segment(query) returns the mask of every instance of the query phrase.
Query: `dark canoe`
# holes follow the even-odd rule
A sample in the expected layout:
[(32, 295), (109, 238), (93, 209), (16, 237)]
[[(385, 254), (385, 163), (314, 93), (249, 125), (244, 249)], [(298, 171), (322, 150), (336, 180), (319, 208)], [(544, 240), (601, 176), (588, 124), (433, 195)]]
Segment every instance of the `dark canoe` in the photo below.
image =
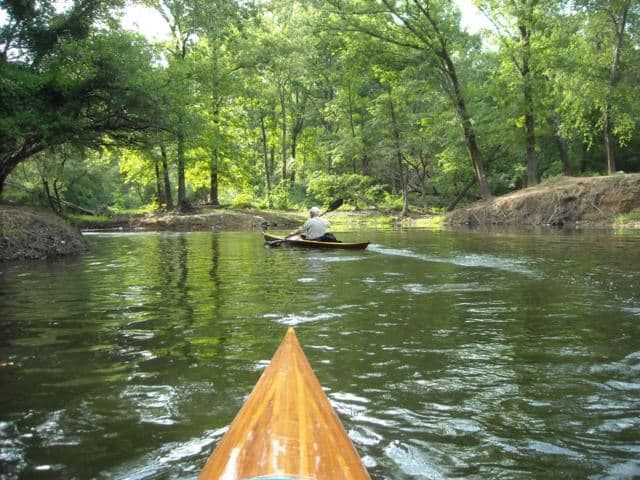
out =
[(294, 331), (290, 328), (271, 361), (200, 474), (199, 480), (295, 479), (316, 480), (371, 480), (356, 450), (322, 388), (301, 348)]
[(272, 242), (276, 241), (276, 245), (282, 243), (288, 245), (304, 247), (339, 249), (345, 249), (362, 250), (366, 249), (370, 242), (351, 243), (339, 242), (323, 242), (303, 239), (298, 236), (286, 239), (283, 237), (264, 233), (264, 238), (266, 242)]

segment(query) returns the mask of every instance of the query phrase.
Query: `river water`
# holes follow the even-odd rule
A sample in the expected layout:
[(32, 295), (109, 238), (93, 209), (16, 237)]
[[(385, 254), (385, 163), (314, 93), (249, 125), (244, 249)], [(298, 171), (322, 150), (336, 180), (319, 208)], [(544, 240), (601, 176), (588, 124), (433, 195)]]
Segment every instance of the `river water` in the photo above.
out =
[(374, 479), (511, 479), (554, 478), (630, 479), (640, 477), (640, 232), (472, 232), (409, 230), (405, 231), (361, 231), (342, 234), (344, 241), (372, 240), (369, 250), (358, 252), (265, 248), (259, 233), (130, 233), (89, 235), (92, 253), (77, 259), (0, 265), (0, 479), (194, 479), (271, 357), (289, 326), (293, 326), (316, 373)]

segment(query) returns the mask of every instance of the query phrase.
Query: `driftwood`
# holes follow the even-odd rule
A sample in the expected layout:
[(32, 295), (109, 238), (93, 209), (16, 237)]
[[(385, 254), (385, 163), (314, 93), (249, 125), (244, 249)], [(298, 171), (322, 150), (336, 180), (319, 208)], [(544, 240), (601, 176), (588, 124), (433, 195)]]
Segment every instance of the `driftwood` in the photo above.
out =
[(68, 209), (75, 212), (89, 215), (94, 216), (98, 215), (98, 212), (91, 210), (85, 208), (67, 201), (63, 200), (61, 200), (62, 204)]

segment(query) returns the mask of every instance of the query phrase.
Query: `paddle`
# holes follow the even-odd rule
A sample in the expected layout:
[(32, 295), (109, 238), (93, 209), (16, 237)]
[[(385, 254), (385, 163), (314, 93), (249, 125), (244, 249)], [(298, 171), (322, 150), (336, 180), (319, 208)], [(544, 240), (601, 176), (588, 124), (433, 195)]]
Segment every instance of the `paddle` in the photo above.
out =
[[(330, 205), (326, 210), (318, 216), (322, 216), (326, 214), (336, 210), (343, 205), (344, 201), (343, 199), (338, 199), (333, 202)], [(267, 241), (266, 244), (271, 247), (278, 246), (286, 241), (292, 235), (288, 235), (282, 239)]]

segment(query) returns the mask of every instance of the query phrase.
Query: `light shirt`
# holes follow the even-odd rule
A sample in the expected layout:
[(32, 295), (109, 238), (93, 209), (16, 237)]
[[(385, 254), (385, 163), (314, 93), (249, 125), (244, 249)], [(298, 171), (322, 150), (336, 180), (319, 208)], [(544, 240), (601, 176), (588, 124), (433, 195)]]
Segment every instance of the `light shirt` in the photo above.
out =
[(324, 235), (330, 226), (330, 221), (318, 216), (310, 218), (303, 224), (301, 228), (302, 232), (306, 237), (308, 239), (315, 239), (320, 237)]

